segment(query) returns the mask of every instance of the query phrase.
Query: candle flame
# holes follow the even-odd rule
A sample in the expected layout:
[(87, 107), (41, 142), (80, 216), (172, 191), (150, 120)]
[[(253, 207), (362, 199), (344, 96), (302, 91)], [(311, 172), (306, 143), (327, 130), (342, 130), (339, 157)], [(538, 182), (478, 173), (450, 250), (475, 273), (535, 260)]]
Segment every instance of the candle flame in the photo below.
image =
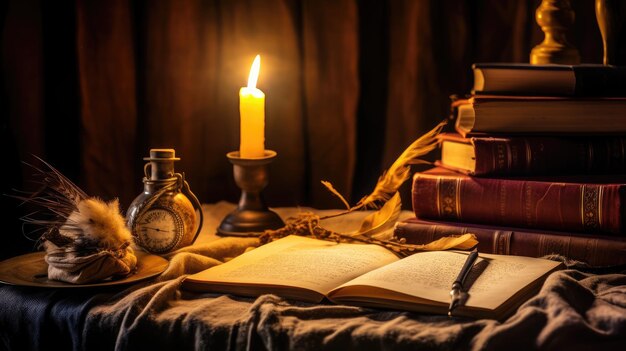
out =
[(260, 55), (256, 55), (251, 67), (248, 80), (248, 88), (256, 88), (256, 86), (260, 69)]

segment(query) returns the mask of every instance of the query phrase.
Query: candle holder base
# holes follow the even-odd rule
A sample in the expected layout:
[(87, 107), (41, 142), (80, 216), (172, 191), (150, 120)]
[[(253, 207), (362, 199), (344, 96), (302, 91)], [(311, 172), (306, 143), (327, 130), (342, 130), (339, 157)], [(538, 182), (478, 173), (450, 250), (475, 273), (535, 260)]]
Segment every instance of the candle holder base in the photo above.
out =
[(217, 230), (217, 234), (223, 236), (241, 236), (245, 237), (258, 236), (263, 233), (264, 230), (281, 228), (285, 225), (281, 218), (274, 212), (270, 210), (265, 203), (261, 192), (267, 185), (269, 181), (267, 166), (277, 155), (275, 151), (269, 150), (265, 150), (264, 156), (257, 158), (241, 158), (238, 151), (228, 153), (227, 157), (233, 165), (234, 175), (235, 182), (242, 191), (240, 200), (237, 208), (223, 219)]
[(282, 227), (285, 225), (281, 218), (274, 212), (268, 209), (263, 211), (247, 210), (240, 210), (239, 208), (227, 215), (221, 223), (218, 229), (218, 234), (224, 236), (246, 236), (244, 237), (259, 236), (264, 230), (271, 229), (277, 229)]

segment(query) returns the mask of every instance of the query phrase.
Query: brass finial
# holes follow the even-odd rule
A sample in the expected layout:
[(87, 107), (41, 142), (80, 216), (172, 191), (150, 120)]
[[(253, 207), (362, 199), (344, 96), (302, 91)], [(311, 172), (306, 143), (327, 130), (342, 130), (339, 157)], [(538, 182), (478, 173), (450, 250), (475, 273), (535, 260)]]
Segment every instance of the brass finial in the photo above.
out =
[(569, 64), (571, 65), (580, 63), (580, 56), (578, 50), (567, 41), (566, 34), (567, 30), (574, 22), (575, 18), (575, 14), (570, 5), (570, 0), (543, 0), (537, 9), (535, 15), (536, 20), (545, 35), (544, 41), (532, 49), (530, 56), (530, 64)]

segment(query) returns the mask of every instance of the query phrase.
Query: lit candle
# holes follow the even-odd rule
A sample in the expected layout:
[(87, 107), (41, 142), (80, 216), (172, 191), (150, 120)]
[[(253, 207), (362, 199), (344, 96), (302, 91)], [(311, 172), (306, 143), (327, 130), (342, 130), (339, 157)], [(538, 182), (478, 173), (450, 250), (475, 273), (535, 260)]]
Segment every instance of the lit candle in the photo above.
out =
[(264, 156), (264, 139), (265, 95), (261, 90), (256, 88), (260, 67), (260, 56), (257, 55), (251, 67), (247, 87), (242, 87), (239, 92), (240, 104), (240, 157), (245, 158), (256, 158)]

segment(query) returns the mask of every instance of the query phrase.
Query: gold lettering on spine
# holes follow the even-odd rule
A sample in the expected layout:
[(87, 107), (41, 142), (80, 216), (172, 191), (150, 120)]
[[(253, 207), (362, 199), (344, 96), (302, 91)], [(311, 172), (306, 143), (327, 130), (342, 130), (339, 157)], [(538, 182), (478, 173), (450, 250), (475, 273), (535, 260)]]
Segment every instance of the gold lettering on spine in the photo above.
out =
[(603, 223), (602, 222), (602, 207), (603, 199), (604, 187), (600, 187), (599, 185), (598, 208), (598, 226), (601, 227), (602, 227)]
[(456, 216), (457, 218), (461, 218), (461, 204), (460, 191), (462, 184), (461, 180), (460, 178), (456, 180), (456, 186), (455, 190), (456, 194)]
[(584, 205), (584, 190), (585, 186), (583, 185), (580, 190), (581, 203), (580, 204), (581, 223), (584, 225), (585, 220)]
[(531, 171), (532, 157), (532, 151), (529, 142), (525, 138), (524, 142), (526, 153), (526, 171), (529, 172)]
[(550, 237), (543, 235), (539, 234), (538, 253), (540, 255), (545, 255), (557, 253), (560, 253), (564, 255), (569, 255), (569, 250), (570, 246), (569, 244), (570, 240), (566, 238), (561, 238), (557, 236)]
[(507, 161), (507, 171), (510, 171), (512, 168), (512, 161), (513, 157), (510, 143), (506, 143)]
[(495, 254), (501, 254), (499, 250), (500, 245), (499, 244), (500, 235), (500, 231), (495, 231), (494, 234), (494, 238), (492, 244), (492, 252)]
[(443, 178), (439, 177), (436, 182), (436, 203), (438, 214), (438, 215), (441, 219), (442, 216), (440, 196), (441, 183), (442, 179)]
[(498, 194), (499, 206), (499, 214), (502, 219), (506, 219), (507, 210), (506, 212), (507, 206), (506, 208), (507, 200), (506, 202), (507, 196), (507, 188), (505, 185), (501, 184), (497, 187)]
[(601, 203), (602, 193), (602, 189), (600, 185), (582, 185), (581, 190), (581, 219), (584, 230), (594, 230), (600, 228)]
[(527, 225), (531, 227), (535, 225), (535, 218), (534, 213), (535, 203), (533, 200), (533, 188), (531, 184), (525, 181), (523, 185), (524, 211), (524, 216)]
[(496, 166), (496, 170), (501, 170), (505, 169), (506, 156), (505, 155), (505, 149), (506, 147), (508, 152), (508, 147), (502, 142), (496, 142), (496, 156), (494, 161)]
[(510, 255), (511, 238), (514, 232), (508, 231), (495, 231), (493, 245), (492, 249), (494, 254)]
[(437, 203), (439, 216), (442, 218), (451, 219), (460, 219), (460, 210), (461, 206), (460, 201), (460, 194), (459, 190), (461, 182), (460, 179), (442, 177), (438, 179), (437, 186)]

